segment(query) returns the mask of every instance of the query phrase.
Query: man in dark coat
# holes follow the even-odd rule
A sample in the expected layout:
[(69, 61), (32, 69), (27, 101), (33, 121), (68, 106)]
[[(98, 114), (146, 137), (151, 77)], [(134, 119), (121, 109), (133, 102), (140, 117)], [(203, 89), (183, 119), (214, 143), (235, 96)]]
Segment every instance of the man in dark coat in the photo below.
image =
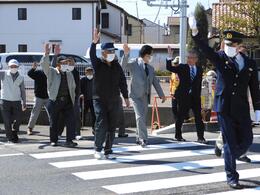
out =
[(238, 47), (241, 42), (244, 35), (238, 32), (230, 30), (224, 31), (224, 38), (225, 42), (224, 51), (214, 52), (214, 50), (208, 46), (205, 42), (201, 40), (196, 21), (194, 17), (190, 17), (189, 20), (190, 27), (192, 30), (192, 35), (194, 40), (209, 60), (215, 65), (218, 74), (215, 95), (215, 104), (214, 108), (218, 115), (218, 120), (224, 141), (224, 151), (225, 169), (227, 178), (227, 182), (230, 187), (236, 189), (240, 189), (244, 187), (239, 184), (239, 175), (236, 169), (236, 159), (245, 154), (251, 145), (253, 140), (253, 136), (251, 124), (250, 109), (248, 101), (248, 87), (249, 87), (252, 99), (254, 110), (256, 111), (257, 121), (259, 121), (260, 111), (260, 96), (258, 78), (256, 63), (243, 54), (239, 52)]
[[(172, 72), (177, 73), (180, 81), (179, 85), (176, 90), (174, 96), (177, 100), (178, 104), (178, 108), (177, 119), (175, 125), (176, 130), (175, 137), (177, 141), (186, 141), (182, 136), (181, 128), (185, 118), (190, 108), (191, 108), (194, 114), (198, 138), (198, 142), (203, 143), (207, 143), (204, 137), (204, 129), (205, 129), (203, 121), (202, 123), (201, 110), (201, 94), (202, 72), (203, 74), (202, 68), (196, 65), (198, 58), (197, 52), (193, 50), (189, 52), (188, 57), (187, 64), (181, 64), (178, 66), (172, 66), (172, 59), (168, 58), (166, 64), (167, 62), (166, 69)], [(172, 56), (170, 47), (168, 50), (169, 56)]]

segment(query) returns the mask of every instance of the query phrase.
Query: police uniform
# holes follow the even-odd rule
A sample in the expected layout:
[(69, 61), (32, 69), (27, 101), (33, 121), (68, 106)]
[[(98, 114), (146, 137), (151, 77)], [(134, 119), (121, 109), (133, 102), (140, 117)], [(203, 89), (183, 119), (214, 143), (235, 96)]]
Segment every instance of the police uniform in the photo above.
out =
[[(214, 109), (218, 114), (218, 120), (223, 135), (224, 143), (224, 152), (225, 168), (228, 184), (233, 188), (241, 188), (241, 185), (238, 183), (239, 175), (236, 169), (236, 159), (246, 152), (252, 144), (253, 136), (251, 124), (250, 109), (248, 99), (248, 87), (249, 87), (252, 99), (254, 110), (260, 110), (260, 98), (257, 68), (255, 62), (242, 53), (238, 53), (234, 58), (228, 57), (226, 53), (223, 51), (216, 52), (200, 39), (199, 34), (192, 37), (196, 43), (210, 61), (215, 65), (217, 72), (217, 80), (214, 104)], [(238, 43), (242, 41), (241, 39), (243, 35), (234, 31), (224, 31), (224, 39), (232, 43), (236, 42)]]

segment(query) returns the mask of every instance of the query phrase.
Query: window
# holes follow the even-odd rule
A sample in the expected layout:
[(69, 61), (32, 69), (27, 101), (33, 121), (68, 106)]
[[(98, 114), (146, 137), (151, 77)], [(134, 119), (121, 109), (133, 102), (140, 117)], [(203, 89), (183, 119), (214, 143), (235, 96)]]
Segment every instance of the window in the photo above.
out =
[(18, 52), (27, 52), (27, 45), (25, 44), (19, 44), (18, 47)]
[(72, 20), (81, 20), (81, 8), (72, 8)]
[(127, 35), (130, 36), (132, 35), (132, 24), (128, 24), (127, 31)]
[(25, 8), (18, 8), (18, 20), (27, 20), (27, 9)]
[(102, 13), (101, 19), (102, 23), (102, 28), (109, 28), (109, 13)]
[(6, 51), (6, 45), (2, 44), (0, 44), (0, 53), (5, 53)]

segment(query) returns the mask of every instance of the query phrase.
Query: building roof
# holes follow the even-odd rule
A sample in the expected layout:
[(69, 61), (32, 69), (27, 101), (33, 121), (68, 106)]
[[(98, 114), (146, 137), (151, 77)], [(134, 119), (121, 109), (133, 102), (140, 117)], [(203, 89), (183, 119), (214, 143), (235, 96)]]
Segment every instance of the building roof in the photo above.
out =
[(22, 0), (24, 1), (18, 0), (0, 0), (0, 4), (7, 4), (20, 3), (18, 4), (25, 3), (91, 3), (98, 2), (98, 0)]

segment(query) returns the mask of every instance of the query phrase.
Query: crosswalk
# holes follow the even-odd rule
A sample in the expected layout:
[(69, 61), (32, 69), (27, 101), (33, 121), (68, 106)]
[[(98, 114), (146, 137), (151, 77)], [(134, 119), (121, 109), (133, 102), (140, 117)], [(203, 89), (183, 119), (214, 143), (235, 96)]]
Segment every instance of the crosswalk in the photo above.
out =
[[(170, 142), (171, 143), (149, 145), (146, 149), (139, 146), (122, 146), (113, 148), (113, 152), (116, 154), (117, 158), (113, 160), (97, 160), (93, 158), (94, 149), (73, 149), (65, 151), (60, 151), (37, 153), (30, 154), (30, 156), (38, 160), (43, 160), (55, 169), (65, 170), (74, 177), (86, 182), (93, 181), (98, 185), (100, 180), (100, 187), (116, 194), (146, 193), (163, 190), (173, 190), (182, 187), (190, 187), (198, 185), (208, 185), (220, 182), (225, 183), (226, 177), (224, 170), (224, 160), (221, 158), (216, 158), (214, 154), (214, 149), (212, 146), (201, 144), (194, 142), (184, 142), (180, 143)], [(240, 179), (247, 179), (260, 177), (260, 168), (247, 166), (239, 171)], [(241, 193), (256, 194), (260, 194), (260, 187), (241, 190)], [(227, 188), (223, 193), (223, 189), (213, 190), (212, 193), (217, 194), (232, 194), (237, 192)], [(254, 164), (260, 163), (260, 154), (251, 154), (249, 156)], [(237, 161), (238, 167), (246, 164), (243, 162)], [(204, 170), (203, 174), (197, 170)]]

